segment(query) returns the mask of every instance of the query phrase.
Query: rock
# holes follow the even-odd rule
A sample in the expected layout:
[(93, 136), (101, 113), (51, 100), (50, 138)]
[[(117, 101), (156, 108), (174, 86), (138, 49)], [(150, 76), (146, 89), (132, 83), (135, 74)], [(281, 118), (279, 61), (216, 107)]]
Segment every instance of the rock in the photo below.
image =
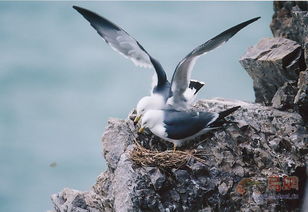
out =
[(259, 204), (257, 205), (262, 205), (264, 202), (264, 198), (262, 197), (262, 193), (260, 191), (257, 190), (253, 191), (252, 196), (252, 197), (255, 203)]
[[(274, 13), (272, 22), (270, 26), (274, 36), (277, 37), (282, 37), (290, 39), (300, 44), (304, 50), (304, 55), (306, 67), (308, 67), (308, 5), (308, 1), (302, 1), (282, 2), (274, 1)], [(305, 95), (307, 99), (307, 94), (305, 90), (307, 86), (303, 86), (303, 82), (307, 84), (307, 79), (305, 82), (305, 73), (307, 72), (302, 72), (299, 78), (298, 87), (299, 90), (295, 98), (294, 104), (296, 105), (299, 112), (307, 122), (308, 118), (308, 109), (307, 100), (303, 99)]]
[(285, 2), (279, 1), (274, 1), (274, 13), (272, 22), (270, 25), (272, 32), (275, 37), (282, 37), (290, 39), (295, 41), (303, 46), (308, 42), (308, 27), (303, 27), (308, 25), (308, 2), (306, 1), (299, 2), (299, 1), (295, 2), (295, 1), (290, 2), (290, 1)]
[(294, 104), (298, 105), (298, 109), (300, 114), (301, 114), (305, 121), (308, 121), (308, 70), (301, 72), (300, 73), (298, 83), (297, 88), (298, 86), (298, 91), (296, 95), (294, 100)]
[(285, 82), (284, 85), (279, 88), (272, 99), (272, 105), (273, 107), (278, 109), (285, 110), (294, 108), (294, 99), (297, 92), (296, 82)]
[[(134, 129), (133, 124), (132, 122), (125, 122), (123, 119), (122, 122), (125, 123), (124, 128), (121, 124), (120, 125), (118, 120), (114, 119), (110, 119), (109, 121), (103, 137), (106, 141), (102, 142), (103, 146), (102, 145), (103, 150), (102, 151), (106, 160), (107, 163), (109, 163), (108, 166), (109, 167), (113, 169), (117, 167), (116, 166), (121, 156), (126, 149), (128, 144), (127, 143), (119, 142), (123, 140), (133, 141), (131, 130)], [(115, 137), (108, 137), (109, 135), (113, 136), (116, 134), (118, 135)], [(117, 139), (120, 141), (115, 141), (115, 139)]]
[(240, 62), (252, 78), (255, 92), (256, 100), (254, 101), (268, 105), (272, 105), (276, 108), (283, 110), (287, 110), (291, 108), (295, 111), (301, 109), (301, 114), (305, 114), (302, 107), (292, 103), (289, 99), (294, 99), (295, 97), (294, 93), (299, 88), (295, 88), (289, 84), (287, 85), (284, 83), (297, 82), (299, 73), (305, 70), (308, 65), (308, 27), (304, 27), (308, 25), (308, 3), (304, 1), (302, 2), (286, 2), (274, 1), (274, 13), (272, 22), (270, 26), (275, 38), (268, 38), (262, 39), (259, 43), (248, 50), (245, 55), (241, 58)]
[(304, 46), (304, 50), (305, 58), (306, 67), (308, 67), (308, 41)]
[(294, 1), (290, 2), (274, 1), (274, 13), (272, 22), (270, 26), (274, 36), (277, 37), (282, 37), (290, 39), (295, 41), (301, 45), (304, 50), (305, 60), (306, 65), (308, 65), (308, 26), (307, 28), (308, 22), (308, 1)]
[(109, 211), (104, 209), (101, 203), (100, 198), (100, 197), (92, 191), (88, 192), (82, 192), (75, 190), (66, 188), (61, 192), (58, 194), (52, 194), (51, 198), (53, 202), (55, 211), (60, 212), (68, 211), (81, 212), (87, 212), (89, 211), (94, 212), (107, 211)]
[(304, 70), (306, 67), (304, 63), (303, 53), (300, 45), (293, 41), (283, 38), (264, 38), (256, 45), (248, 49), (244, 56), (240, 60), (241, 64), (252, 78), (256, 98), (255, 102), (262, 103), (266, 105), (271, 105), (271, 100), (279, 88), (289, 81), (297, 81), (299, 72)]
[(218, 190), (221, 195), (223, 195), (227, 194), (227, 193), (229, 189), (229, 188), (225, 182), (224, 182), (218, 186)]
[(158, 168), (154, 167), (146, 167), (146, 172), (150, 174), (149, 175), (151, 181), (153, 185), (155, 190), (158, 191), (162, 188), (165, 181), (166, 181), (166, 177)]
[[(188, 181), (190, 180), (190, 176), (188, 172), (185, 170), (176, 169), (172, 170), (172, 172), (175, 178), (175, 180), (181, 184), (183, 184)], [(185, 194), (185, 191), (184, 192)]]
[(198, 161), (190, 160), (187, 164), (187, 166), (193, 175), (198, 176), (206, 175), (208, 174), (210, 170), (209, 171), (209, 166), (208, 166), (205, 164)]
[(244, 170), (244, 168), (240, 165), (238, 165), (234, 167), (234, 174), (240, 177), (244, 177), (244, 173), (245, 175)]
[[(192, 160), (182, 167), (168, 170), (160, 170), (156, 167), (145, 167), (136, 165), (129, 157), (130, 153), (134, 147), (134, 139), (139, 141), (144, 138), (137, 134), (136, 130), (131, 128), (131, 120), (123, 120), (111, 119), (102, 139), (103, 147), (112, 142), (112, 146), (108, 146), (108, 155), (117, 155), (117, 157), (106, 157), (108, 168), (98, 179), (92, 190), (85, 192), (66, 189), (58, 194), (53, 195), (52, 199), (56, 211), (66, 211), (62, 208), (76, 208), (75, 211), (180, 211), (193, 211), (223, 208), (228, 211), (239, 210), (243, 204), (248, 208), (254, 208), (260, 211), (267, 209), (271, 210), (278, 209), (282, 210), (288, 207), (288, 203), (284, 201), (262, 199), (258, 192), (267, 192), (266, 187), (262, 186), (269, 176), (278, 175), (292, 175), (298, 167), (304, 167), (307, 160), (307, 147), (305, 143), (308, 136), (300, 114), (280, 111), (273, 108), (240, 101), (228, 101), (220, 99), (203, 100), (196, 103), (195, 109), (202, 110), (219, 111), (234, 106), (241, 105), (241, 108), (229, 117), (230, 120), (242, 120), (247, 127), (239, 127), (235, 124), (230, 124), (223, 129), (219, 129), (210, 135), (206, 135), (206, 141), (197, 146), (206, 153), (206, 164), (202, 164), (198, 161)], [(242, 178), (252, 176), (259, 179), (255, 189), (246, 188), (245, 194), (236, 193), (235, 189)], [(193, 141), (183, 148), (188, 148), (194, 145)], [(123, 146), (123, 153), (119, 153), (119, 146)], [(293, 206), (299, 208), (299, 202)], [(96, 197), (93, 201), (89, 198)], [(121, 133), (117, 130), (121, 128)]]

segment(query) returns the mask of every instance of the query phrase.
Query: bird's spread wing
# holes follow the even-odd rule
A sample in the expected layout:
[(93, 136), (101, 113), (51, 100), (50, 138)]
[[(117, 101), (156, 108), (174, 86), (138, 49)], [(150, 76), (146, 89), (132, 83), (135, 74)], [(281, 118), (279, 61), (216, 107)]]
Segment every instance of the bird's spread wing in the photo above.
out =
[(196, 134), (205, 128), (214, 121), (216, 120), (219, 115), (217, 113), (205, 112), (192, 112), (171, 110), (165, 112), (164, 123), (166, 130), (166, 131), (168, 138), (173, 139), (184, 139), (188, 137), (192, 136)]
[(154, 68), (156, 72), (158, 81), (157, 83), (157, 87), (164, 86), (167, 81), (167, 76), (160, 63), (148, 54), (148, 52), (132, 37), (124, 30), (110, 21), (103, 17), (91, 11), (77, 6), (72, 7), (77, 10), (83, 17), (89, 21), (91, 25), (98, 33), (111, 47), (113, 49), (118, 52), (125, 57), (133, 61), (134, 64), (141, 67), (150, 68)]
[(141, 45), (132, 37), (125, 31), (108, 20), (102, 17), (91, 11), (77, 6), (72, 7), (77, 10), (83, 17), (89, 21), (91, 25), (98, 33), (114, 50), (118, 52), (125, 57), (131, 59), (135, 65), (148, 68), (152, 68), (153, 66), (149, 55)]
[(183, 59), (180, 62), (177, 66), (173, 75), (171, 83), (171, 90), (173, 94), (173, 103), (181, 105), (185, 100), (184, 93), (188, 87), (191, 75), (191, 72), (196, 61), (200, 56), (218, 47), (229, 40), (233, 36), (239, 31), (243, 28), (252, 23), (261, 17), (257, 17), (239, 24), (223, 32), (201, 45), (196, 48), (191, 52)]

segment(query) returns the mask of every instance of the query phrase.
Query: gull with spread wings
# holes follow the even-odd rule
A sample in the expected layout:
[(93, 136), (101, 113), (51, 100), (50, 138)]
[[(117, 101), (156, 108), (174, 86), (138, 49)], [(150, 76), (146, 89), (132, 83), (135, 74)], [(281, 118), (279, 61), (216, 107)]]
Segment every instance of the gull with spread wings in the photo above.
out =
[(209, 131), (217, 128), (228, 122), (225, 117), (238, 110), (240, 106), (233, 107), (218, 113), (210, 112), (194, 112), (186, 110), (191, 104), (195, 97), (197, 92), (203, 87), (204, 83), (197, 81), (191, 79), (191, 73), (197, 59), (201, 56), (222, 45), (243, 28), (259, 19), (260, 17), (254, 18), (236, 25), (226, 30), (204, 43), (194, 49), (185, 57), (180, 62), (177, 66), (173, 74), (171, 82), (168, 81), (166, 74), (160, 63), (149, 54), (137, 41), (121, 28), (104, 18), (89, 10), (77, 6), (73, 6), (82, 16), (89, 21), (91, 25), (106, 42), (116, 51), (125, 57), (130, 59), (138, 66), (155, 69), (156, 79), (153, 84), (151, 95), (142, 98), (137, 105), (137, 115), (135, 122), (142, 116), (140, 132), (146, 127), (150, 129), (152, 133), (174, 144), (174, 150), (177, 146), (181, 146), (184, 141), (192, 139)]
[[(139, 42), (132, 37), (124, 30), (110, 21), (103, 17), (87, 9), (82, 8), (77, 6), (73, 6), (85, 19), (89, 21), (91, 25), (106, 42), (106, 43), (110, 45), (112, 49), (129, 59), (137, 66), (148, 68), (154, 68), (155, 71), (153, 79), (151, 95), (144, 97), (138, 102), (137, 107), (137, 121), (146, 110), (151, 109), (159, 109), (164, 108), (168, 98), (172, 97), (171, 85), (167, 78), (166, 74), (163, 68), (159, 62), (155, 59), (143, 48)], [(190, 80), (189, 84), (186, 89), (185, 97), (184, 97), (187, 102), (192, 102), (193, 98), (205, 83), (194, 80)]]
[(145, 112), (151, 109), (162, 109), (171, 108), (179, 110), (187, 109), (192, 103), (198, 91), (203, 87), (204, 83), (196, 80), (191, 80), (191, 72), (196, 61), (200, 56), (218, 47), (227, 41), (240, 30), (260, 18), (254, 18), (237, 25), (225, 31), (204, 43), (196, 48), (180, 61), (175, 70), (171, 82), (171, 84), (167, 79), (166, 73), (160, 63), (155, 59), (143, 48), (139, 42), (132, 37), (124, 30), (105, 18), (89, 10), (77, 6), (73, 6), (91, 25), (98, 33), (111, 47), (113, 49), (125, 57), (131, 59), (135, 65), (142, 67), (155, 69), (154, 79), (151, 95), (143, 97), (138, 103), (136, 108), (137, 114), (135, 121), (138, 121)]

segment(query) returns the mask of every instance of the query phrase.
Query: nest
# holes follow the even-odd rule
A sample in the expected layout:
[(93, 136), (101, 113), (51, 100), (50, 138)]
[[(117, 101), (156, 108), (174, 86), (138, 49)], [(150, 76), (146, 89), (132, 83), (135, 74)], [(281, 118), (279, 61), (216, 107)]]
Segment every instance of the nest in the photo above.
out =
[(183, 167), (187, 165), (189, 161), (194, 160), (206, 165), (206, 163), (204, 159), (203, 159), (206, 155), (204, 150), (196, 150), (198, 149), (184, 151), (176, 150), (175, 151), (171, 150), (162, 151), (162, 152), (155, 150), (151, 150), (147, 149), (142, 146), (137, 142), (135, 142), (135, 146), (134, 148), (130, 153), (130, 157), (137, 165), (146, 166), (157, 167), (162, 169), (179, 168)]

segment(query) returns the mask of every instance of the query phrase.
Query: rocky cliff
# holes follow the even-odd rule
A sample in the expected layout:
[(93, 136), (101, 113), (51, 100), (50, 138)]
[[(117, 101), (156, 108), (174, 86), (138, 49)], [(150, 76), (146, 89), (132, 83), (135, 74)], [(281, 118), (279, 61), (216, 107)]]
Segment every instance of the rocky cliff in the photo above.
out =
[(274, 2), (274, 13), (271, 28), (275, 37), (264, 39), (254, 46), (248, 49), (240, 61), (253, 80), (256, 97), (256, 103), (249, 103), (240, 101), (220, 99), (202, 100), (197, 102), (194, 109), (214, 111), (218, 112), (229, 107), (240, 105), (242, 107), (228, 118), (237, 122), (203, 136), (187, 144), (184, 148), (174, 152), (168, 150), (170, 145), (148, 132), (139, 135), (132, 121), (134, 113), (130, 114), (126, 120), (110, 119), (107, 127), (102, 138), (102, 150), (109, 168), (99, 176), (95, 184), (90, 191), (83, 192), (67, 188), (51, 197), (55, 211), (76, 211), (81, 212), (92, 211), (215, 211), (219, 210), (230, 211), (297, 211), (302, 207), (305, 186), (307, 177), (306, 172), (306, 162), (308, 158), (307, 106), (308, 101), (307, 38), (307, 25), (308, 21), (307, 2)]
[(256, 45), (248, 49), (244, 56), (239, 60), (253, 80), (253, 84), (257, 103), (261, 103), (282, 110), (287, 110), (291, 112), (297, 112), (301, 114), (303, 118), (307, 121), (308, 117), (308, 73), (307, 69), (308, 59), (308, 2), (274, 2), (274, 13), (272, 22), (270, 26), (275, 38), (264, 38)]

